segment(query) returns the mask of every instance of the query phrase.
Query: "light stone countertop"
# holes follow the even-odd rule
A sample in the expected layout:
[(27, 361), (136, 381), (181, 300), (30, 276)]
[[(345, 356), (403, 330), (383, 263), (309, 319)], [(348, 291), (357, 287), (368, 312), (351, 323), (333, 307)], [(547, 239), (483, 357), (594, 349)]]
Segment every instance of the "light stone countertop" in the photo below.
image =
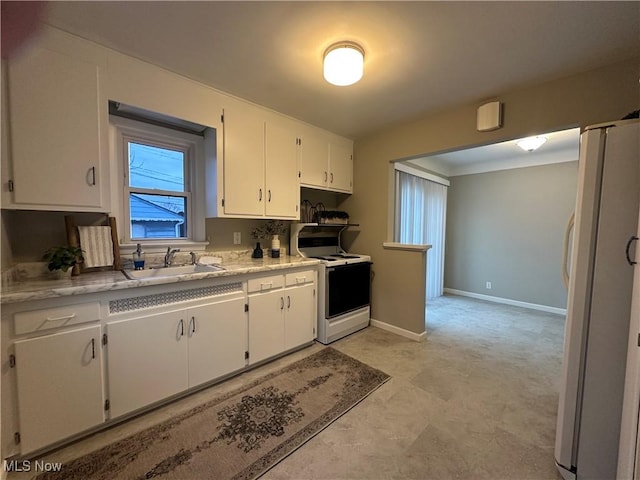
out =
[(1, 304), (5, 304), (100, 292), (119, 290), (146, 286), (176, 283), (213, 278), (225, 277), (244, 274), (259, 273), (306, 266), (314, 266), (320, 263), (319, 260), (309, 258), (285, 256), (280, 258), (275, 258), (266, 257), (261, 259), (243, 258), (236, 258), (221, 265), (225, 270), (132, 280), (127, 279), (121, 271), (111, 271), (92, 273), (86, 273), (67, 279), (57, 280), (42, 278), (8, 282), (2, 286), (1, 299)]

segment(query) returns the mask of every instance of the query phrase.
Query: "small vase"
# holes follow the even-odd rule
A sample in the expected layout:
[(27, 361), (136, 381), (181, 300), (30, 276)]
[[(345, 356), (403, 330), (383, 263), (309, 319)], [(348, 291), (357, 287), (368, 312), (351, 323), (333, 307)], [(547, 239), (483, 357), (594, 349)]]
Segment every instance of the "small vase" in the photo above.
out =
[(279, 258), (280, 256), (280, 243), (279, 236), (277, 235), (273, 235), (271, 242), (271, 257), (274, 258)]
[(260, 242), (257, 242), (256, 245), (255, 249), (254, 249), (252, 254), (252, 258), (263, 258), (263, 254)]

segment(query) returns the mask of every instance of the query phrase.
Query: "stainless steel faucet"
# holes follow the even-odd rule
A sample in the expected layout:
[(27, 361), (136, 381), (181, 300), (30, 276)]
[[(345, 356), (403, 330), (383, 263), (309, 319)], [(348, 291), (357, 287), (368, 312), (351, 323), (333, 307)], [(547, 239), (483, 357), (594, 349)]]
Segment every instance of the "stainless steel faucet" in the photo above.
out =
[(192, 265), (196, 265), (197, 263), (197, 256), (195, 252), (190, 252), (191, 259), (191, 263)]
[(181, 252), (179, 248), (173, 249), (170, 247), (168, 247), (167, 252), (164, 259), (164, 267), (168, 267), (172, 264), (173, 260), (174, 257), (177, 252)]

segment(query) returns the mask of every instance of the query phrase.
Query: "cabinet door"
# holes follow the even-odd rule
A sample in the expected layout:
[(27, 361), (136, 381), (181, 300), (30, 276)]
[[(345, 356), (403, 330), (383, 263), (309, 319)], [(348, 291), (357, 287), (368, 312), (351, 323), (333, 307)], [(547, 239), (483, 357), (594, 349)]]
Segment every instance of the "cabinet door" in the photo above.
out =
[(107, 327), (108, 339), (108, 397), (110, 401), (110, 415), (114, 418), (150, 404), (187, 389), (187, 335), (188, 321), (184, 311), (174, 311), (110, 323)]
[(301, 135), (299, 150), (300, 160), (300, 183), (303, 185), (319, 187), (327, 187), (329, 176), (328, 168), (329, 148), (328, 139), (321, 133), (310, 129)]
[(266, 197), (264, 177), (264, 120), (260, 113), (242, 105), (224, 109), (224, 211), (226, 215), (245, 215), (260, 216), (264, 215), (264, 205)]
[(83, 431), (104, 422), (104, 405), (102, 379), (101, 344), (101, 327), (97, 325), (93, 326), (15, 342), (17, 384), (21, 443), (21, 453), (27, 453)]
[(102, 114), (106, 123), (106, 105), (100, 105), (98, 85), (99, 67), (95, 64), (46, 49), (37, 47), (26, 51), (24, 55), (9, 62), (8, 73), (13, 191), (13, 200), (16, 204), (64, 207), (98, 208), (102, 206), (102, 190), (107, 188), (100, 176), (101, 152), (100, 135)]
[(284, 351), (284, 299), (282, 289), (261, 293), (256, 293), (249, 296), (249, 364), (254, 364)]
[(193, 387), (245, 367), (245, 352), (247, 348), (247, 315), (244, 308), (245, 298), (236, 298), (194, 308), (188, 310), (189, 364), (189, 386)]
[(300, 194), (298, 173), (297, 150), (295, 130), (282, 122), (275, 120), (268, 122), (266, 126), (266, 198), (265, 213), (267, 217), (290, 218), (294, 219), (299, 218), (298, 209)]
[(293, 348), (309, 342), (313, 340), (315, 335), (314, 329), (316, 320), (315, 295), (315, 283), (311, 283), (303, 285), (285, 289), (285, 350)]
[(352, 193), (353, 166), (352, 153), (353, 149), (351, 144), (335, 142), (330, 143), (329, 170), (329, 189)]

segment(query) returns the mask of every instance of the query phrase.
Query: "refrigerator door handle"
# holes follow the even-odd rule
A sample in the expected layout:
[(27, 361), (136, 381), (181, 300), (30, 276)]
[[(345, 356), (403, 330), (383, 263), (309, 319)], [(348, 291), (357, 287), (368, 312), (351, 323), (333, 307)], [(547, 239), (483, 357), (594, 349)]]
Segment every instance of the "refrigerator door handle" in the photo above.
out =
[(636, 236), (631, 236), (628, 241), (626, 247), (625, 251), (626, 259), (629, 264), (629, 265), (634, 265), (638, 263), (630, 258), (630, 249), (633, 242), (638, 240), (639, 238)]
[(571, 233), (575, 225), (575, 212), (573, 212), (568, 220), (564, 238), (563, 250), (562, 263), (562, 279), (564, 284), (566, 288), (568, 288), (570, 279), (569, 272), (567, 266), (568, 261), (569, 257), (569, 250)]

